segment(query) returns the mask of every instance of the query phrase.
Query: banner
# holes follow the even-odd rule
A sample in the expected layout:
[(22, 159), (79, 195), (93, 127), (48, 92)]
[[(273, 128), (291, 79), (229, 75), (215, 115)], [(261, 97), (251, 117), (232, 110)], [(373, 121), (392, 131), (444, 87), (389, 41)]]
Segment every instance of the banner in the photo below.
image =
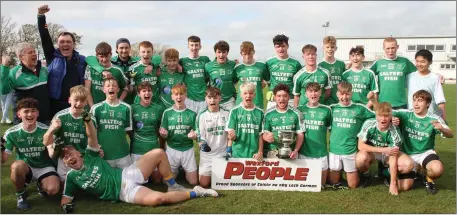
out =
[(320, 160), (298, 159), (291, 160), (289, 159), (265, 159), (260, 162), (253, 159), (238, 159), (231, 158), (228, 162), (224, 158), (212, 158), (212, 167), (211, 188), (217, 190), (273, 190), (294, 191), (321, 192), (321, 178), (322, 164)]

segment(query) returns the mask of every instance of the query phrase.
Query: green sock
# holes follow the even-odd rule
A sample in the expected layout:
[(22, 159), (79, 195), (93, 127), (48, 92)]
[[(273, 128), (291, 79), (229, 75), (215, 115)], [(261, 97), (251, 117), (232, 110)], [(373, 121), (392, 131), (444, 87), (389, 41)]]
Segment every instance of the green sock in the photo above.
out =
[(382, 174), (387, 177), (390, 177), (390, 173), (389, 168), (385, 168), (384, 170), (383, 168)]
[(24, 190), (17, 192), (16, 191), (16, 196), (19, 196), (24, 194), (25, 192), (25, 188)]

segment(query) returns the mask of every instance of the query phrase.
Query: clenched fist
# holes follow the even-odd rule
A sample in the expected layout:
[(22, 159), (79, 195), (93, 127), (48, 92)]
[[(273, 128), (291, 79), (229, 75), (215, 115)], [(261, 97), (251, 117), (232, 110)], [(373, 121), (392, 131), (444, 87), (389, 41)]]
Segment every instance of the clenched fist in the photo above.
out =
[(48, 6), (49, 5), (42, 5), (38, 7), (38, 13), (39, 15), (43, 15), (51, 10), (50, 9)]

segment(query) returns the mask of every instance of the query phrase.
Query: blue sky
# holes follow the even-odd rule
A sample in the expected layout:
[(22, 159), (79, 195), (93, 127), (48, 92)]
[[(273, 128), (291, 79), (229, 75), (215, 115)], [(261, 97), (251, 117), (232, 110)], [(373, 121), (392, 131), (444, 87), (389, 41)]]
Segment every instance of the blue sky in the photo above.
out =
[(18, 24), (35, 23), (38, 5), (48, 4), (51, 10), (47, 15), (47, 21), (62, 24), (70, 31), (83, 35), (82, 45), (78, 50), (83, 54), (91, 56), (97, 43), (105, 41), (114, 46), (117, 39), (121, 37), (129, 38), (132, 43), (148, 40), (154, 43), (166, 44), (179, 50), (182, 57), (187, 55), (186, 38), (193, 34), (201, 36), (203, 47), (201, 54), (214, 57), (212, 46), (219, 40), (226, 40), (231, 45), (230, 58), (240, 58), (239, 46), (243, 40), (252, 41), (256, 47), (256, 59), (264, 60), (274, 55), (272, 39), (276, 34), (283, 33), (290, 37), (290, 54), (302, 61), (300, 50), (305, 44), (312, 43), (320, 49), (324, 31), (323, 24), (330, 20), (330, 26), (327, 30), (327, 35), (340, 36), (390, 36), (439, 35), (455, 35), (456, 27), (456, 2), (329, 2), (225, 2), (173, 2), (153, 1), (129, 2), (125, 1), (107, 2), (96, 1), (88, 2), (35, 2), (7, 2), (1, 1), (1, 15), (11, 16)]

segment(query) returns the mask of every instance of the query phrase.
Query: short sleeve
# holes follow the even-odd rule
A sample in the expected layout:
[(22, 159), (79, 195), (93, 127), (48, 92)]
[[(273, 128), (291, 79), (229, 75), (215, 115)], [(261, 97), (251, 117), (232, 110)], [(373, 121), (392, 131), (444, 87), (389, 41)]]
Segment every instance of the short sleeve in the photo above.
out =
[(159, 127), (163, 128), (168, 131), (168, 120), (167, 113), (169, 112), (165, 111), (164, 111), (162, 115), (161, 124), (161, 126)]
[(226, 131), (236, 129), (236, 124), (237, 118), (236, 116), (237, 114), (235, 110), (237, 109), (232, 109), (229, 114), (229, 118), (227, 122), (226, 129)]
[(263, 129), (262, 128), (262, 133), (268, 132), (272, 132), (270, 119), (269, 115), (266, 115), (262, 121), (262, 125)]
[(4, 136), (5, 142), (6, 140), (5, 147), (6, 150), (4, 151), (8, 154), (12, 154), (12, 153), (14, 146), (14, 141), (12, 136), (11, 133), (6, 133)]
[(131, 131), (132, 129), (132, 118), (131, 107), (129, 106), (126, 107), (126, 111), (125, 113), (126, 115), (124, 123), (125, 127), (125, 131)]

